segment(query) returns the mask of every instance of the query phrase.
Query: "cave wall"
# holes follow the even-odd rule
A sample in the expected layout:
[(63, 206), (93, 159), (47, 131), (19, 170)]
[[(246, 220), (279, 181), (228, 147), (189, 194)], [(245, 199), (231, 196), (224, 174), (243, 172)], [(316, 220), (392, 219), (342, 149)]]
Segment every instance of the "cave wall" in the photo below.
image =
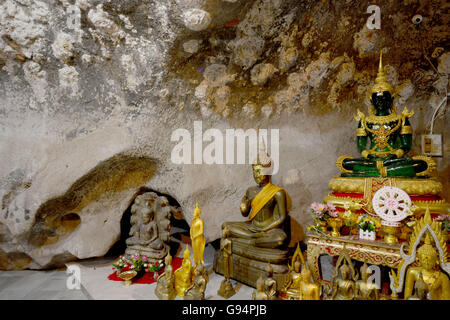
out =
[[(419, 135), (428, 132), (433, 111), (446, 95), (450, 62), (447, 43), (449, 14), (444, 1), (386, 1), (381, 3), (381, 30), (366, 27), (368, 1), (194, 0), (115, 1), (91, 0), (4, 0), (0, 5), (0, 151), (2, 165), (0, 169), (0, 269), (47, 268), (70, 260), (104, 255), (120, 236), (120, 218), (139, 188), (144, 187), (172, 196), (180, 203), (185, 219), (190, 223), (195, 203), (199, 202), (206, 225), (207, 241), (216, 240), (223, 221), (240, 220), (239, 202), (247, 187), (253, 183), (250, 165), (173, 164), (171, 154), (175, 144), (170, 138), (175, 129), (184, 128), (193, 133), (194, 121), (202, 121), (203, 129), (216, 128), (223, 132), (228, 128), (280, 129), (280, 167), (273, 180), (286, 188), (294, 201), (291, 216), (304, 226), (311, 222), (308, 207), (312, 201), (321, 201), (328, 192), (328, 180), (339, 172), (334, 164), (338, 156), (345, 154), (357, 156), (354, 114), (358, 108), (366, 112), (369, 106), (367, 92), (374, 83), (378, 66), (379, 52), (383, 51), (384, 70), (397, 93), (396, 104), (400, 112), (405, 106), (416, 111), (411, 123), (416, 134), (412, 154), (420, 154)], [(439, 177), (444, 184), (444, 196), (449, 199), (448, 120), (444, 105), (437, 114), (433, 132), (443, 134), (445, 155), (437, 160)], [(416, 13), (423, 16), (422, 24), (414, 25), (411, 20)]]

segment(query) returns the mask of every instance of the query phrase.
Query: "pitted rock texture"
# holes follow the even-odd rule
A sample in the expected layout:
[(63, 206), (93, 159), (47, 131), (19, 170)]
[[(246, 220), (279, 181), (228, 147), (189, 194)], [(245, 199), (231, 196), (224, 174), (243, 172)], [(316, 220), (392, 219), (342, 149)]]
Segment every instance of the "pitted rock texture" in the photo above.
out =
[[(407, 106), (417, 112), (411, 121), (416, 133), (412, 154), (420, 154), (420, 134), (429, 132), (431, 116), (446, 96), (450, 61), (446, 39), (446, 22), (449, 18), (444, 1), (397, 1), (381, 4), (381, 30), (366, 27), (368, 1), (226, 0), (73, 0), (5, 0), (0, 3), (0, 151), (2, 163), (0, 170), (0, 269), (48, 268), (60, 265), (67, 261), (104, 255), (120, 237), (120, 218), (142, 188), (172, 197), (180, 204), (184, 218), (189, 224), (197, 200), (202, 210), (207, 241), (218, 239), (222, 222), (244, 220), (239, 211), (239, 203), (247, 188), (254, 184), (250, 165), (175, 164), (170, 157), (176, 142), (171, 139), (174, 130), (186, 128), (194, 142), (194, 121), (202, 121), (203, 131), (214, 127), (225, 136), (226, 129), (280, 129), (279, 170), (272, 180), (287, 189), (293, 201), (292, 217), (305, 227), (312, 221), (308, 207), (312, 201), (321, 201), (328, 192), (328, 180), (339, 173), (333, 163), (342, 154), (357, 156), (352, 115), (358, 107), (365, 112), (369, 105), (367, 94), (375, 80), (380, 50), (384, 52), (384, 70), (397, 93), (396, 104), (400, 110)], [(445, 104), (436, 113), (433, 132), (443, 134), (444, 148), (448, 151), (448, 117)], [(437, 160), (445, 198), (449, 198), (449, 162), (447, 154)], [(410, 21), (416, 13), (425, 17), (418, 27)], [(203, 141), (203, 149), (211, 142)]]

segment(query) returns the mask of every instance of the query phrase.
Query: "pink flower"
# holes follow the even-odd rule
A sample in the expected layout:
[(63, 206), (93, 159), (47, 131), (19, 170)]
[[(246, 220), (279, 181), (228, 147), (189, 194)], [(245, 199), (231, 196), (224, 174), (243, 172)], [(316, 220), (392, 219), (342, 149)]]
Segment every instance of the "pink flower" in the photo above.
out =
[(310, 207), (312, 210), (316, 212), (320, 210), (318, 210), (319, 203), (315, 202), (313, 202)]
[(318, 206), (318, 210), (323, 213), (328, 209), (327, 205), (322, 203), (321, 202)]
[(325, 213), (326, 205), (317, 202), (313, 202), (310, 207), (313, 211), (315, 215), (315, 217), (319, 219), (323, 217), (324, 213)]
[(331, 211), (336, 211), (336, 207), (331, 203), (328, 203), (330, 204), (327, 204), (328, 210)]
[(328, 212), (331, 217), (336, 218), (338, 217), (338, 215), (337, 211), (330, 211)]
[(142, 259), (143, 261), (147, 261), (148, 260), (146, 256), (143, 256)]
[(439, 215), (439, 216), (434, 219), (438, 221), (443, 221), (449, 219), (450, 216), (445, 214), (441, 215)]

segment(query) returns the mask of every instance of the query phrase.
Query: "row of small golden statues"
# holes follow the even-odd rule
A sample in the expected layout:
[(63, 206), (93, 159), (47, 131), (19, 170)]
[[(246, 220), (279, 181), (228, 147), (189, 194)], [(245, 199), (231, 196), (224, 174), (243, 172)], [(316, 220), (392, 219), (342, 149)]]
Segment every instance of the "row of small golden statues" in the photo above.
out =
[[(249, 187), (240, 204), (240, 211), (247, 221), (225, 222), (222, 226), (221, 244), (214, 261), (214, 271), (225, 276), (217, 293), (224, 298), (231, 298), (237, 291), (229, 279), (233, 279), (256, 288), (252, 298), (260, 300), (285, 299), (317, 300), (322, 299), (344, 300), (361, 299), (380, 299), (380, 288), (369, 281), (370, 268), (365, 263), (360, 270), (361, 280), (344, 250), (334, 270), (331, 283), (327, 285), (311, 282), (311, 273), (298, 245), (289, 265), (289, 245), (290, 240), (289, 219), (291, 200), (286, 190), (272, 183), (270, 171), (272, 162), (262, 142), (259, 148), (256, 161), (252, 166), (256, 186)], [(342, 173), (340, 178), (350, 179), (357, 184), (365, 183), (367, 177), (398, 177), (410, 179), (408, 183), (420, 184), (427, 180), (427, 175), (434, 167), (430, 158), (410, 158), (404, 157), (411, 148), (412, 130), (408, 119), (414, 115), (406, 110), (398, 116), (394, 111), (392, 90), (384, 75), (380, 56), (380, 67), (371, 98), (373, 107), (369, 116), (358, 113), (357, 144), (363, 158), (357, 159), (347, 156), (339, 158), (337, 164)], [(403, 261), (397, 271), (391, 273), (391, 290), (394, 298), (403, 292), (404, 299), (413, 298), (450, 299), (449, 268), (447, 261), (447, 244), (442, 233), (440, 223), (432, 220), (429, 211), (415, 224), (410, 237), (408, 255), (402, 252)], [(203, 252), (205, 247), (204, 224), (197, 204), (191, 226), (191, 243), (194, 255), (194, 268), (189, 257), (190, 253), (187, 245), (181, 268), (173, 272), (170, 254), (166, 255), (166, 271), (158, 279), (156, 293), (160, 299), (174, 299), (176, 295), (189, 299), (203, 299), (208, 279), (203, 260)], [(365, 148), (369, 138), (371, 147)]]
[[(450, 281), (448, 276), (450, 269), (450, 263), (448, 262), (447, 243), (441, 231), (441, 222), (432, 219), (428, 209), (425, 214), (415, 225), (406, 255), (403, 245), (401, 251), (402, 259), (397, 272), (392, 268), (390, 275), (390, 286), (392, 293), (391, 298), (398, 298), (398, 294), (403, 293), (403, 300), (450, 300)], [(344, 246), (334, 268), (331, 282), (323, 284), (322, 300), (386, 300), (390, 297), (380, 294), (381, 287), (371, 279), (372, 271), (366, 263), (361, 266), (359, 276), (354, 268), (353, 263), (344, 244)], [(262, 300), (274, 299), (278, 293), (278, 298), (294, 300), (320, 300), (320, 285), (311, 281), (311, 274), (298, 247), (292, 258), (292, 263), (289, 267), (288, 279), (279, 292), (273, 291), (273, 281), (270, 270), (268, 270), (268, 277), (259, 277), (253, 299)]]
[(194, 218), (191, 224), (190, 232), (191, 244), (193, 249), (194, 261), (194, 266), (191, 265), (189, 245), (187, 245), (183, 255), (183, 261), (181, 267), (174, 272), (172, 266), (172, 258), (169, 252), (165, 259), (165, 271), (158, 277), (155, 292), (159, 299), (164, 300), (173, 300), (177, 296), (182, 297), (186, 300), (204, 300), (206, 287), (209, 280), (208, 274), (204, 265), (204, 261), (203, 256), (205, 247), (204, 222), (200, 217), (201, 211), (197, 203), (196, 207), (193, 214)]

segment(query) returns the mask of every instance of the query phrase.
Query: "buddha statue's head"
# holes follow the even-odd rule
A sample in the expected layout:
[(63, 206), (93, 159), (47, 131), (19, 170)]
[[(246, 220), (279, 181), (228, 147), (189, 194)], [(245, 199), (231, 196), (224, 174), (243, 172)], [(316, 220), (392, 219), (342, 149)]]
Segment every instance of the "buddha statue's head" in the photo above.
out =
[(269, 263), (266, 268), (266, 272), (268, 273), (268, 277), (271, 278), (273, 275), (273, 268), (270, 263)]
[(171, 266), (172, 264), (172, 258), (170, 254), (171, 253), (168, 253), (165, 258), (165, 266), (168, 267), (166, 266)]
[(362, 280), (367, 281), (368, 278), (371, 273), (370, 269), (368, 267), (367, 263), (365, 263), (361, 266), (360, 271), (362, 279)]
[(260, 291), (264, 291), (265, 282), (263, 277), (261, 276), (260, 276), (257, 281), (256, 286), (257, 290)]
[(201, 209), (199, 208), (198, 201), (196, 204), (196, 208), (194, 209), (193, 216), (195, 218), (199, 218), (201, 214)]
[(303, 268), (301, 272), (302, 278), (302, 279), (307, 282), (310, 282), (311, 276), (311, 272), (308, 268), (304, 267)]
[(206, 270), (203, 264), (199, 264), (199, 266), (198, 264), (195, 270), (196, 274), (201, 274), (205, 273)]
[(186, 245), (186, 248), (184, 252), (183, 256), (185, 260), (189, 259), (190, 255), (189, 245)]
[(343, 280), (347, 280), (349, 276), (350, 270), (350, 269), (346, 263), (345, 263), (340, 267), (341, 277)]
[(267, 153), (265, 147), (264, 142), (261, 138), (259, 145), (257, 157), (256, 161), (252, 165), (253, 172), (253, 176), (255, 181), (258, 185), (264, 185), (270, 182), (271, 175), (269, 174), (272, 166), (272, 161), (270, 157)]
[(230, 234), (229, 228), (225, 225), (222, 230), (222, 238), (224, 238), (224, 239), (229, 237), (229, 232)]
[(382, 55), (380, 52), (380, 57), (379, 68), (377, 76), (375, 80), (375, 84), (372, 88), (371, 93), (371, 101), (375, 109), (376, 113), (384, 115), (389, 114), (393, 106), (393, 98), (394, 100), (393, 91), (394, 93), (392, 86), (388, 82), (383, 70), (382, 59)]
[(294, 269), (296, 273), (300, 273), (301, 263), (299, 260), (296, 260), (294, 263)]
[(144, 224), (148, 224), (151, 220), (153, 216), (152, 212), (149, 210), (144, 210), (142, 213), (142, 221)]
[(431, 243), (431, 236), (428, 231), (425, 237), (425, 242), (417, 251), (419, 263), (422, 268), (426, 270), (430, 270), (434, 269), (438, 261), (438, 254), (436, 250)]

